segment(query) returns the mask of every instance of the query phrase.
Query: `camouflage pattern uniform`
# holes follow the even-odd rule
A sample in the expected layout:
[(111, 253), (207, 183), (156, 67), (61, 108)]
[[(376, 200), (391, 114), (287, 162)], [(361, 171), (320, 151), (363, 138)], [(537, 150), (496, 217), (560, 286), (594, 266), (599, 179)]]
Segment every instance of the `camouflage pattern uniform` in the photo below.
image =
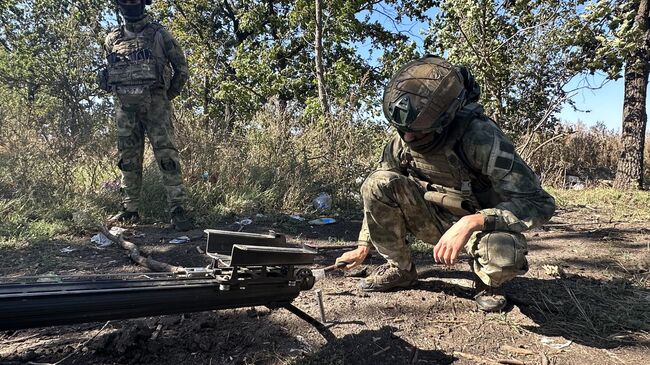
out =
[[(459, 110), (446, 132), (446, 136), (439, 147), (428, 153), (416, 153), (396, 134), (384, 148), (378, 169), (369, 175), (362, 186), (361, 193), (364, 204), (364, 221), (359, 237), (359, 245), (373, 245), (389, 264), (408, 271), (411, 266), (411, 253), (406, 241), (407, 232), (428, 243), (436, 244), (443, 234), (463, 215), (477, 212), (485, 217), (485, 229), (472, 235), (464, 248), (471, 257), (473, 270), (486, 285), (496, 287), (518, 275), (524, 274), (528, 270), (526, 241), (521, 232), (547, 221), (556, 209), (554, 199), (541, 188), (537, 177), (516, 152), (513, 145), (496, 124), (484, 115), (479, 103), (471, 103)], [(462, 210), (451, 204), (434, 204), (423, 196), (434, 193), (448, 199), (465, 202)]]
[(152, 21), (148, 15), (136, 22), (128, 22), (123, 26), (113, 30), (106, 38), (104, 48), (108, 63), (106, 79), (107, 88), (115, 94), (119, 160), (118, 165), (123, 174), (122, 184), (125, 195), (123, 203), (126, 211), (137, 211), (142, 187), (144, 139), (146, 133), (153, 148), (154, 154), (162, 174), (162, 178), (171, 212), (186, 200), (186, 193), (182, 181), (179, 154), (176, 147), (175, 132), (172, 122), (172, 109), (170, 100), (179, 95), (189, 76), (188, 66), (182, 49), (169, 32), (159, 24)]

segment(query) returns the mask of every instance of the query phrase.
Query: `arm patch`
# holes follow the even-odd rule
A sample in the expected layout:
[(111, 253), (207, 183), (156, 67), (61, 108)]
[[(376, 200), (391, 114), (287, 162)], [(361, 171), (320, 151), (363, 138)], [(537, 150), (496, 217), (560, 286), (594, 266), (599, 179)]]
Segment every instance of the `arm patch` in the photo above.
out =
[(493, 147), (490, 156), (488, 166), (488, 173), (494, 180), (501, 180), (512, 170), (514, 163), (515, 156), (514, 154), (515, 150), (512, 144), (502, 136), (495, 134), (494, 137)]

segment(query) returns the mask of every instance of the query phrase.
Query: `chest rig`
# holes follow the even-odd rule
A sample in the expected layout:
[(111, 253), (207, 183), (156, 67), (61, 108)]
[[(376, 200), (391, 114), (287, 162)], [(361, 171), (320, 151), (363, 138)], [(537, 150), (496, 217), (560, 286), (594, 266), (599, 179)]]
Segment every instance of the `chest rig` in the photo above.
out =
[(474, 192), (476, 185), (480, 185), (480, 174), (471, 170), (460, 147), (460, 142), (470, 123), (482, 115), (484, 109), (479, 105), (473, 102), (458, 111), (447, 135), (444, 145), (432, 152), (422, 154), (412, 150), (406, 146), (401, 157), (401, 163), (406, 169), (410, 177), (426, 190), (425, 199), (448, 210), (452, 215), (461, 216), (476, 212), (481, 206)]
[(162, 27), (159, 23), (151, 22), (144, 27), (140, 32), (136, 33), (127, 32), (123, 26), (113, 31), (118, 33), (110, 48), (110, 52), (107, 57), (108, 64), (107, 71), (107, 80), (109, 87), (119, 95), (131, 95), (135, 96), (143, 94), (151, 88), (165, 87), (165, 72), (169, 69), (166, 65), (164, 55), (158, 55), (156, 51), (155, 39), (158, 32)]

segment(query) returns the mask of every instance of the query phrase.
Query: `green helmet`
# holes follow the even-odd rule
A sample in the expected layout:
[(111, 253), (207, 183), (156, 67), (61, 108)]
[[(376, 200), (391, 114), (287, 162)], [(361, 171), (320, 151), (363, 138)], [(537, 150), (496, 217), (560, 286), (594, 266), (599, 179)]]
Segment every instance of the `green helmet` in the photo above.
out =
[(450, 124), (458, 110), (465, 104), (466, 94), (463, 77), (456, 67), (443, 59), (432, 55), (428, 55), (422, 58), (412, 61), (403, 66), (393, 77), (385, 89), (383, 97), (383, 112), (388, 121), (401, 132), (432, 133), (430, 132), (441, 133)]

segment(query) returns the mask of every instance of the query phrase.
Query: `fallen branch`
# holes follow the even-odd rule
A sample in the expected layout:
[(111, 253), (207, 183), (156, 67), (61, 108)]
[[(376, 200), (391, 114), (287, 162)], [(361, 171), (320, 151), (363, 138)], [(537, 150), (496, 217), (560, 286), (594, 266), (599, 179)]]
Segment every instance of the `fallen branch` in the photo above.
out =
[(454, 351), (453, 354), (455, 356), (464, 358), (473, 362), (477, 364), (490, 364), (490, 363), (494, 364), (496, 362), (493, 360), (484, 359), (478, 356), (471, 354), (458, 351)]
[(525, 365), (525, 363), (519, 360), (513, 359), (499, 359), (498, 362), (499, 364), (514, 365)]
[(103, 225), (98, 225), (97, 227), (108, 239), (121, 246), (124, 250), (128, 251), (129, 258), (134, 262), (155, 272), (165, 272), (178, 273), (185, 272), (185, 268), (172, 265), (152, 259), (151, 257), (143, 257), (140, 253), (138, 247), (133, 243), (124, 239), (120, 236), (116, 236), (110, 233), (108, 229)]

